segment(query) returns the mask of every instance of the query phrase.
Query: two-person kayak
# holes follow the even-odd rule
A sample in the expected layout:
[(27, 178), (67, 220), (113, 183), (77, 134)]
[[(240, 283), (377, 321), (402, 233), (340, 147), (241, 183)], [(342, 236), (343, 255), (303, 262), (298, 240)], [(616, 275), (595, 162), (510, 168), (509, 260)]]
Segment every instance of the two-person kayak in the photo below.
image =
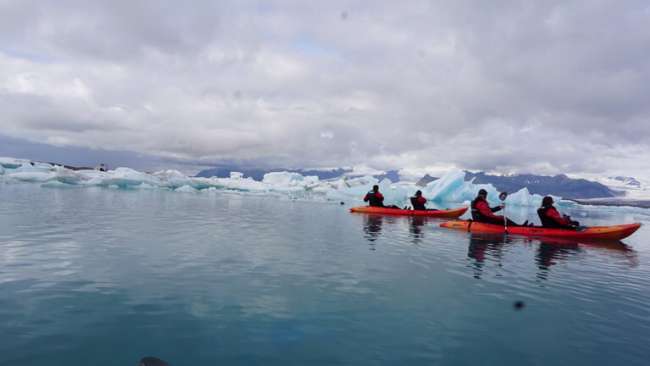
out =
[(463, 215), (468, 209), (467, 207), (463, 207), (451, 209), (437, 210), (412, 210), (382, 207), (364, 206), (350, 208), (350, 212), (359, 213), (385, 215), (410, 216), (417, 216), (439, 218), (457, 218)]
[(549, 228), (534, 226), (521, 226), (503, 227), (505, 226), (478, 222), (474, 222), (470, 220), (458, 220), (445, 222), (440, 224), (441, 227), (446, 228), (460, 230), (473, 233), (494, 234), (508, 234), (535, 237), (541, 237), (558, 238), (578, 240), (620, 240), (631, 235), (641, 227), (640, 223), (627, 224), (607, 226), (594, 226), (574, 230), (568, 229)]

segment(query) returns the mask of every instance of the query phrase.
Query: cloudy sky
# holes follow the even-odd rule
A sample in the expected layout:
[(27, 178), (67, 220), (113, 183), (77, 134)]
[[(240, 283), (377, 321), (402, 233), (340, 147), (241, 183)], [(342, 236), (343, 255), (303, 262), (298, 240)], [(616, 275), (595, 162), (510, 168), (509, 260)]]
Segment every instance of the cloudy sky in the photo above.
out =
[(650, 175), (650, 4), (646, 1), (355, 1), (50, 1), (0, 1), (0, 135), (15, 146), (23, 144), (20, 154), (29, 158), (32, 147), (48, 143), (73, 155), (89, 150), (132, 152), (133, 159), (144, 156), (207, 164), (226, 160), (289, 167), (317, 167), (365, 164), (380, 169), (404, 168), (434, 172), (453, 167), (497, 172)]

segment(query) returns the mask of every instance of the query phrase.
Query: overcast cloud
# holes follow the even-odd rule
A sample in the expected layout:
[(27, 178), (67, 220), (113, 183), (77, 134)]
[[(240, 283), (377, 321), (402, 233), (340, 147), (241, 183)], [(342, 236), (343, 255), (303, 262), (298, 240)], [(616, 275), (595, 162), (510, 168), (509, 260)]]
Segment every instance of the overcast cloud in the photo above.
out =
[(262, 161), (274, 166), (337, 166), (363, 164), (382, 169), (408, 168), (434, 171), (450, 167), (505, 172), (650, 175), (650, 4), (646, 1), (251, 1), (0, 1), (0, 135), (49, 144), (134, 152), (207, 163), (227, 160)]

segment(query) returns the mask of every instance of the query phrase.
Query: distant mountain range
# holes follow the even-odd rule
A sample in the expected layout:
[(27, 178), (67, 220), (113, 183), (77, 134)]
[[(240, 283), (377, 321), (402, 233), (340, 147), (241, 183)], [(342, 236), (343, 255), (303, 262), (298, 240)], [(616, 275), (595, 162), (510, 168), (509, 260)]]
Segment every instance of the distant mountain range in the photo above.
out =
[(476, 173), (466, 172), (466, 180), (474, 179), (474, 183), (481, 184), (491, 184), (501, 191), (514, 192), (526, 186), (531, 193), (543, 195), (554, 195), (570, 199), (602, 198), (619, 196), (621, 193), (611, 189), (603, 184), (583, 179), (574, 179), (562, 174), (553, 176), (547, 176), (528, 174), (510, 175), (504, 176), (496, 175), (492, 175), (481, 172)]
[[(571, 199), (607, 198), (622, 196), (622, 192), (610, 188), (604, 184), (584, 179), (574, 179), (564, 175), (547, 176), (530, 174), (508, 175), (493, 175), (482, 172), (474, 173), (466, 171), (466, 180), (479, 184), (491, 184), (501, 191), (515, 192), (525, 187), (532, 193), (543, 195), (553, 195)], [(197, 175), (198, 177), (230, 177), (230, 172), (235, 171), (243, 173), (245, 177), (250, 177), (256, 180), (262, 180), (264, 175), (269, 172), (286, 171), (307, 175), (318, 176), (321, 180), (338, 178), (342, 176), (355, 176), (353, 169), (341, 168), (320, 170), (316, 169), (276, 169), (246, 168), (238, 166), (222, 166), (200, 171)], [(399, 172), (394, 170), (374, 177), (381, 179), (387, 178), (394, 182), (400, 181)], [(426, 175), (415, 183), (419, 186), (424, 186), (437, 178)], [(638, 182), (632, 177), (613, 177), (617, 181), (632, 185)]]

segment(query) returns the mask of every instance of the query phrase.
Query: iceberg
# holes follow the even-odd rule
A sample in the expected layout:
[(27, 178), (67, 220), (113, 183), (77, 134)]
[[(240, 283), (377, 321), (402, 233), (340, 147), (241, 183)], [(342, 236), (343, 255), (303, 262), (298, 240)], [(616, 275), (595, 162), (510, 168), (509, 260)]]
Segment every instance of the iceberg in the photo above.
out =
[[(306, 176), (293, 172), (273, 172), (265, 174), (261, 181), (245, 178), (241, 172), (232, 172), (228, 178), (188, 176), (176, 170), (163, 170), (152, 173), (147, 173), (124, 167), (106, 171), (92, 170), (73, 170), (59, 165), (9, 158), (0, 158), (0, 182), (23, 182), (38, 183), (45, 187), (108, 187), (120, 189), (160, 189), (177, 192), (189, 192), (193, 193), (223, 191), (281, 195), (294, 199), (305, 199), (327, 201), (360, 201), (373, 185), (377, 184), (384, 195), (386, 204), (394, 204), (400, 206), (409, 205), (409, 198), (420, 188), (425, 197), (435, 203), (469, 203), (476, 195), (478, 189), (487, 189), (488, 199), (492, 204), (499, 204), (497, 188), (489, 184), (477, 184), (466, 180), (465, 172), (458, 170), (452, 170), (421, 188), (413, 182), (393, 182), (386, 177), (380, 181), (372, 176), (356, 176), (346, 175), (327, 180), (321, 180), (316, 176)], [(543, 198), (524, 189), (510, 194), (506, 202), (512, 206), (538, 206)]]
[(184, 185), (180, 187), (175, 189), (174, 191), (178, 192), (195, 193), (199, 192), (198, 190), (194, 188), (189, 185)]

